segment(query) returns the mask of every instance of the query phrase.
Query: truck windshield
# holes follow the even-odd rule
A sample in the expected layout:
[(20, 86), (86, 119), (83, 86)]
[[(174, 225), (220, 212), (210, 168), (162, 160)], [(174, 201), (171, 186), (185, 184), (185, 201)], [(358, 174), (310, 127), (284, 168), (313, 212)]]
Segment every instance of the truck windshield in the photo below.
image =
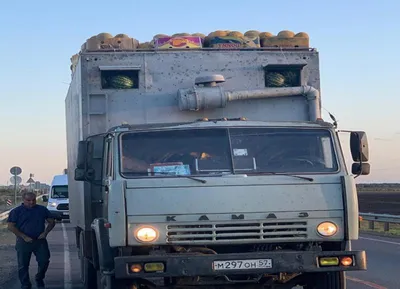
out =
[(51, 197), (54, 199), (68, 198), (68, 186), (53, 186), (52, 188), (52, 192)]
[(232, 171), (229, 140), (227, 129), (192, 129), (188, 130), (158, 131), (154, 132), (126, 133), (122, 135), (121, 143), (122, 153), (122, 173), (124, 176), (151, 175), (196, 175), (205, 173), (228, 172)]
[(238, 128), (236, 129), (230, 129), (230, 137), (232, 149), (232, 155), (234, 162), (235, 171), (259, 172), (284, 173), (327, 173), (337, 171), (338, 167), (332, 144), (331, 136), (328, 130), (318, 129), (310, 129), (268, 128)]
[(327, 173), (337, 171), (338, 168), (329, 131), (324, 129), (254, 128), (221, 128), (216, 129), (193, 129), (130, 133), (124, 133), (121, 137), (121, 174), (126, 178), (134, 177), (180, 175), (202, 175), (232, 173), (246, 173), (250, 174), (265, 173)]

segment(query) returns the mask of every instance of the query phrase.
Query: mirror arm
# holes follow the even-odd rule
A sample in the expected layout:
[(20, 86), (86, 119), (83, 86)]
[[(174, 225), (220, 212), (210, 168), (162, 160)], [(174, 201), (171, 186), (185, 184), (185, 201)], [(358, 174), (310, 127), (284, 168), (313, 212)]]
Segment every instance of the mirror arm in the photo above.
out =
[(362, 164), (363, 166), (362, 159), (362, 153), (361, 142), (359, 142), (359, 162), (360, 168), (358, 174), (353, 178), (355, 179), (361, 175), (362, 171)]

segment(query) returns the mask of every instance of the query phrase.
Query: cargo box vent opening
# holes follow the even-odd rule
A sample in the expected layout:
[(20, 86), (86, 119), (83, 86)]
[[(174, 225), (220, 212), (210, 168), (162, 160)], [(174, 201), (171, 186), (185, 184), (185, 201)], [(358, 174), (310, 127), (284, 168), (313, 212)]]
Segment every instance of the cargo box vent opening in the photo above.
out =
[(264, 67), (265, 83), (265, 87), (269, 88), (278, 87), (298, 87), (302, 85), (302, 70), (305, 64), (299, 64), (297, 65), (268, 65)]
[(101, 89), (139, 89), (139, 73), (140, 67), (108, 67), (100, 66), (101, 76)]

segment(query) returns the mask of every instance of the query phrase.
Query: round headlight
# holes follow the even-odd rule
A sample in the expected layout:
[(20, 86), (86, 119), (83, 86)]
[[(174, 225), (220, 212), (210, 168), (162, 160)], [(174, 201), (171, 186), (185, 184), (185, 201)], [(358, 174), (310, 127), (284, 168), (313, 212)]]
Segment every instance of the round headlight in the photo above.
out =
[(330, 222), (324, 222), (320, 224), (319, 224), (317, 228), (317, 232), (321, 235), (325, 237), (329, 237), (334, 235), (336, 234), (338, 229), (336, 225), (334, 223)]
[(138, 230), (137, 230), (135, 235), (138, 240), (142, 242), (151, 242), (157, 239), (158, 235), (158, 231), (153, 228), (149, 227), (143, 227)]

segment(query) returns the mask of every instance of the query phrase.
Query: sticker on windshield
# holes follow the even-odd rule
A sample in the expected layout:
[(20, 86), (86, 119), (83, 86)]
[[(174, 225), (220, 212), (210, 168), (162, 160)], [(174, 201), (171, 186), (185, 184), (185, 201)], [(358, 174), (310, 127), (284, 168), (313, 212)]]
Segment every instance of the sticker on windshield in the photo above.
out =
[(190, 169), (189, 165), (154, 165), (156, 166), (152, 166), (152, 170), (156, 176), (157, 175), (159, 174), (162, 175), (190, 175)]
[(247, 149), (233, 149), (233, 155), (236, 156), (248, 156), (248, 152)]

